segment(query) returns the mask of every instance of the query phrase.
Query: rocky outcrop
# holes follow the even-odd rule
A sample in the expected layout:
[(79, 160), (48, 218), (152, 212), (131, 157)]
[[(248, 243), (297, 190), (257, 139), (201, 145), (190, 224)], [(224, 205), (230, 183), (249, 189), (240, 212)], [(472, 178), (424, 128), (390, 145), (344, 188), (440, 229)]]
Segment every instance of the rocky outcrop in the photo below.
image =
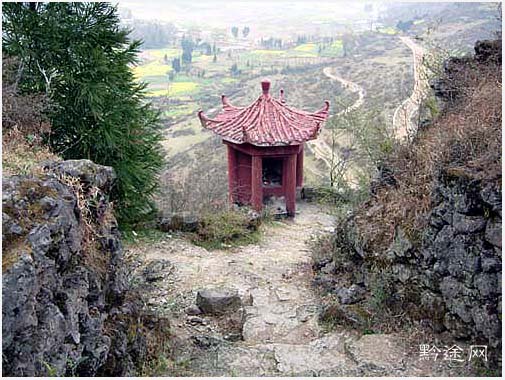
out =
[(488, 63), (490, 62), (501, 65), (502, 59), (502, 39), (497, 39), (495, 40), (488, 40), (478, 41), (475, 46), (475, 59), (480, 62), (484, 63)]
[(412, 318), (424, 320), (437, 332), (448, 331), (456, 338), (487, 345), (495, 349), (501, 347), (501, 213), (501, 189), (498, 184), (489, 183), (449, 170), (441, 173), (432, 194), (432, 208), (428, 217), (427, 226), (418, 237), (419, 241), (415, 241), (400, 228), (396, 229), (394, 240), (385, 253), (371, 252), (364, 250), (351, 232), (354, 228), (352, 217), (338, 228), (332, 239), (334, 256), (331, 260), (324, 259), (314, 265), (317, 272), (315, 283), (326, 291), (334, 294), (341, 306), (332, 305), (321, 318), (339, 320), (346, 325), (361, 326), (359, 315), (364, 313), (370, 317), (374, 312), (367, 311), (367, 307), (375, 302), (399, 312), (406, 311)]
[(500, 38), (496, 40), (489, 40), (477, 41), (474, 47), (475, 54), (474, 57), (450, 57), (444, 64), (444, 75), (431, 83), (431, 87), (434, 91), (435, 96), (440, 100), (451, 103), (461, 98), (464, 94), (464, 86), (462, 86), (462, 82), (468, 67), (475, 66), (475, 64), (496, 65), (501, 66), (502, 60), (502, 42)]
[[(421, 305), (440, 316), (440, 323), (458, 338), (474, 338), (485, 342), (495, 348), (501, 344), (501, 322), (499, 318), (501, 314), (501, 189), (496, 185), (474, 180), (463, 175), (446, 172), (440, 175), (438, 185), (434, 190), (433, 197), (434, 206), (429, 217), (429, 225), (424, 232), (423, 244), (420, 252), (422, 259), (421, 271), (412, 272), (419, 276), (422, 294)], [(445, 310), (441, 313), (442, 305)]]
[[(395, 162), (391, 160), (387, 173), (379, 173), (372, 183), (371, 198), (339, 225), (334, 233), (321, 251), (331, 252), (331, 257), (317, 252), (315, 284), (326, 292), (332, 293), (338, 302), (328, 304), (319, 317), (323, 322), (336, 321), (359, 328), (370, 328), (368, 321), (387, 317), (387, 313), (422, 322), (422, 326), (430, 326), (437, 333), (447, 333), (470, 344), (484, 344), (489, 346), (489, 359), (496, 363), (501, 360), (501, 317), (502, 235), (501, 171), (494, 169), (500, 162), (500, 139), (494, 132), (494, 123), (501, 126), (501, 111), (480, 124), (481, 130), (488, 127), (493, 133), (478, 135), (482, 146), (473, 156), (458, 154), (477, 139), (471, 134), (462, 134), (463, 127), (473, 130), (473, 121), (489, 111), (488, 107), (483, 107), (470, 116), (462, 113), (461, 107), (471, 108), (467, 94), (473, 94), (471, 99), (482, 94), (466, 90), (481, 86), (479, 75), (494, 73), (501, 54), (501, 41), (483, 41), (476, 44), (476, 56), (451, 59), (446, 65), (446, 76), (439, 81), (438, 95), (444, 98), (446, 117), (436, 121), (433, 131), (425, 130), (408, 149), (408, 160)], [(430, 133), (446, 127), (442, 122), (452, 118), (458, 120), (451, 127), (459, 131), (444, 157), (432, 158), (430, 170), (423, 172), (421, 161), (430, 159), (427, 155), (417, 156), (413, 153), (422, 148), (433, 149), (436, 145), (427, 143)], [(423, 205), (410, 219), (408, 214), (414, 202), (401, 202), (407, 192), (394, 191), (403, 186), (423, 195), (414, 198)], [(424, 174), (425, 181), (409, 182), (401, 173), (405, 168), (405, 162), (412, 167), (410, 174), (416, 179)], [(375, 213), (386, 218), (387, 213), (402, 210), (397, 216), (380, 225), (380, 218), (374, 218)], [(460, 80), (465, 76), (465, 65), (474, 67), (472, 82), (468, 83)], [(492, 99), (495, 93), (490, 91), (486, 100)], [(423, 190), (415, 189), (418, 183), (425, 186)], [(383, 324), (398, 323), (391, 318)]]
[[(128, 340), (126, 332), (130, 326), (124, 321), (136, 309), (131, 302), (124, 302), (127, 292), (126, 271), (118, 227), (107, 196), (115, 179), (114, 171), (108, 167), (97, 165), (87, 159), (47, 164), (47, 174), (38, 177), (18, 176), (3, 178), (3, 307), (2, 314), (3, 376), (93, 376), (103, 374), (133, 375), (135, 370), (133, 352), (128, 351), (132, 345), (142, 346), (142, 342), (135, 338)], [(122, 326), (116, 326), (114, 322), (119, 315), (123, 320)]]

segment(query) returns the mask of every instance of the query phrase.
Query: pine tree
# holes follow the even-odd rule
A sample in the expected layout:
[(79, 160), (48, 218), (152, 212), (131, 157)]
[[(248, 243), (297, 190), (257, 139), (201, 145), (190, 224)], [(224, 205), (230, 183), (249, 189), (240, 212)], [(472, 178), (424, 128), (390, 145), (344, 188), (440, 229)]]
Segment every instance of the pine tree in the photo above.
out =
[(181, 71), (181, 59), (179, 58), (174, 58), (172, 61), (172, 67), (175, 72), (178, 73)]
[(3, 53), (18, 57), (21, 63), (20, 88), (27, 93), (47, 92), (53, 106), (48, 113), (53, 129), (47, 140), (52, 149), (66, 159), (90, 159), (97, 163), (114, 167), (118, 177), (111, 196), (116, 203), (116, 209), (122, 227), (127, 228), (151, 214), (155, 209), (152, 199), (156, 189), (158, 175), (163, 163), (160, 145), (161, 135), (158, 115), (145, 100), (145, 84), (136, 82), (130, 67), (136, 63), (141, 41), (129, 41), (129, 31), (121, 28), (116, 8), (107, 3), (5, 3), (3, 7)]
[(192, 55), (194, 48), (195, 45), (191, 37), (182, 36), (181, 45), (183, 51), (181, 59), (183, 63), (184, 63), (188, 64), (192, 62)]

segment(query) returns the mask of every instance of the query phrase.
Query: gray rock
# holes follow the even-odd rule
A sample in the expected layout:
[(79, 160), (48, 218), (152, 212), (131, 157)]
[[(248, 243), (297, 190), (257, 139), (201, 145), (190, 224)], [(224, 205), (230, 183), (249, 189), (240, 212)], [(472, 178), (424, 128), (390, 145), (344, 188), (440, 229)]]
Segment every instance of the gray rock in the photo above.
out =
[(198, 315), (202, 314), (202, 311), (198, 306), (194, 305), (190, 305), (186, 310), (186, 314), (191, 316), (192, 315)]
[(474, 283), (480, 294), (483, 298), (495, 296), (500, 292), (500, 288), (498, 286), (498, 276), (494, 273), (480, 273), (475, 276)]
[(488, 221), (485, 232), (485, 237), (488, 242), (497, 247), (502, 248), (502, 230), (501, 219), (496, 218), (489, 221)]
[(410, 241), (405, 234), (402, 228), (398, 227), (396, 231), (394, 240), (389, 250), (396, 256), (400, 257), (404, 257), (408, 256), (413, 247), (412, 243)]
[(162, 214), (158, 219), (158, 227), (161, 231), (166, 232), (176, 231), (193, 232), (197, 232), (200, 222), (197, 216), (187, 213), (172, 213), (166, 215)]
[(396, 264), (392, 266), (392, 271), (402, 283), (406, 283), (412, 276), (412, 271), (408, 265), (400, 264)]
[(204, 319), (197, 316), (190, 316), (187, 320), (190, 324), (195, 325), (205, 325), (206, 323), (206, 321)]
[(332, 275), (327, 274), (323, 273), (317, 273), (313, 281), (313, 284), (318, 287), (321, 287), (324, 291), (331, 292), (333, 291), (337, 282), (336, 278)]
[(249, 291), (248, 291), (243, 295), (242, 300), (242, 305), (245, 306), (252, 306), (254, 302), (254, 299), (252, 293)]
[(483, 209), (477, 189), (473, 183), (469, 183), (465, 185), (461, 184), (453, 189), (452, 198), (456, 212), (469, 215), (474, 215), (481, 214)]
[(116, 179), (116, 175), (113, 169), (107, 166), (98, 165), (90, 160), (83, 159), (79, 160), (69, 160), (45, 164), (45, 168), (57, 174), (63, 174), (72, 177), (76, 177), (80, 179), (82, 183), (88, 186), (95, 186), (105, 192), (109, 192)]
[(480, 191), (480, 195), (483, 201), (490, 205), (492, 210), (501, 216), (502, 209), (501, 190), (491, 185), (486, 186)]
[(191, 338), (194, 344), (199, 347), (205, 349), (220, 345), (222, 342), (221, 340), (216, 338), (216, 337), (205, 335), (195, 335), (191, 337)]
[(325, 265), (320, 269), (321, 273), (326, 274), (334, 274), (336, 269), (335, 265), (336, 264), (332, 261)]
[(501, 335), (501, 322), (497, 314), (489, 311), (493, 309), (491, 304), (484, 304), (472, 308), (471, 312), (473, 320), (478, 331), (480, 331), (487, 339), (490, 343), (491, 347), (498, 347), (500, 344), (500, 339), (498, 339)]
[(447, 202), (443, 202), (438, 206), (432, 209), (429, 221), (430, 225), (439, 229), (443, 227), (444, 225), (448, 224), (452, 224), (453, 211), (450, 206)]
[(168, 260), (162, 259), (157, 259), (149, 262), (143, 272), (143, 276), (147, 282), (154, 282), (159, 281), (169, 276), (173, 272), (174, 267)]
[[(3, 182), (3, 295), (2, 325), (3, 347), (3, 376), (61, 376), (68, 374), (79, 376), (117, 375), (121, 376), (134, 374), (133, 358), (143, 360), (138, 350), (134, 354), (130, 345), (140, 341), (128, 339), (128, 312), (121, 310), (121, 318), (112, 318), (114, 306), (123, 305), (126, 291), (126, 271), (117, 223), (111, 218), (93, 226), (96, 230), (96, 245), (85, 244), (81, 214), (72, 188), (59, 180), (61, 175), (78, 177), (84, 189), (93, 186), (99, 189), (93, 205), (89, 210), (93, 220), (101, 220), (102, 213), (111, 209), (104, 192), (109, 190), (116, 178), (112, 168), (96, 165), (86, 159), (47, 164), (48, 173), (35, 177), (22, 176), (4, 177)], [(107, 323), (110, 333), (103, 335)]]
[(242, 303), (237, 290), (228, 288), (216, 288), (214, 289), (204, 289), (197, 292), (196, 304), (201, 309), (203, 313), (214, 314), (222, 314), (238, 310), (242, 305)]
[(261, 215), (257, 212), (253, 210), (249, 210), (247, 213), (247, 228), (252, 231), (256, 231), (260, 225), (261, 223)]
[(471, 337), (472, 333), (470, 329), (468, 328), (468, 324), (464, 322), (459, 318), (448, 312), (444, 317), (444, 321), (443, 322), (446, 329), (450, 331), (453, 336), (458, 339), (467, 339)]
[(230, 334), (226, 334), (222, 337), (227, 341), (234, 342), (237, 342), (243, 339), (242, 335), (239, 333), (228, 333)]
[(353, 304), (358, 302), (364, 299), (366, 292), (364, 288), (358, 285), (354, 284), (347, 288), (341, 288), (336, 290), (336, 294), (341, 304)]
[(484, 272), (495, 273), (499, 271), (500, 271), (502, 264), (501, 266), (501, 261), (496, 258), (492, 257), (488, 257), (490, 258), (483, 258), (482, 261), (482, 269)]
[(483, 231), (486, 225), (486, 221), (483, 217), (477, 216), (469, 216), (458, 213), (453, 214), (453, 227), (459, 232), (465, 234), (473, 233)]

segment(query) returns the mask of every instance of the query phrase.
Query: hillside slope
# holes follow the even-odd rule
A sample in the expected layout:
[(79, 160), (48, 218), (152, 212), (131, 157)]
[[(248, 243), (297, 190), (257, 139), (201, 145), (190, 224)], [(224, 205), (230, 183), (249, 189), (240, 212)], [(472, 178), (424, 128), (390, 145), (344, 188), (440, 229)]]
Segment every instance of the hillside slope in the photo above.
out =
[[(489, 345), (489, 361), (498, 362), (501, 355), (501, 67), (501, 41), (481, 41), (475, 45), (475, 57), (452, 59), (446, 63), (444, 76), (433, 87), (443, 106), (437, 119), (419, 131), (413, 143), (399, 148), (382, 168), (380, 177), (373, 182), (369, 199), (354, 210), (353, 214), (341, 223), (334, 234), (316, 250), (317, 283), (338, 299), (336, 306), (345, 316), (351, 306), (371, 316), (375, 330), (387, 329), (410, 322), (428, 326), (436, 333), (449, 333), (453, 340)], [(351, 302), (343, 296), (356, 289), (364, 289), (368, 295), (362, 302)]]

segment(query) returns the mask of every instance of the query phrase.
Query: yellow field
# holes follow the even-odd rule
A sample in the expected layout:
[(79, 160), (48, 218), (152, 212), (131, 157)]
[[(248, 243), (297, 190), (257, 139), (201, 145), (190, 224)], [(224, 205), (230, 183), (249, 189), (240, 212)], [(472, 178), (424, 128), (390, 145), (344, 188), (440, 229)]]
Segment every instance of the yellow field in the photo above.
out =
[(169, 59), (177, 57), (181, 55), (182, 55), (182, 50), (177, 48), (164, 48), (162, 49), (146, 49), (144, 52), (150, 57), (158, 59), (163, 59), (165, 55), (167, 55), (167, 59)]
[[(198, 83), (192, 82), (172, 82), (169, 87), (170, 91), (170, 96), (188, 95), (189, 94), (196, 93), (198, 90)], [(162, 96), (167, 96), (168, 92), (166, 88), (164, 89), (160, 89), (152, 90), (147, 93), (147, 96), (153, 97)]]
[(307, 44), (302, 44), (295, 47), (294, 49), (295, 51), (308, 52), (317, 52), (318, 48), (316, 44), (312, 43), (305, 43)]
[(384, 28), (379, 28), (376, 30), (380, 33), (392, 35), (394, 35), (398, 33), (398, 30), (396, 28), (392, 27), (388, 27)]
[(208, 63), (212, 62), (213, 58), (213, 55), (208, 55), (202, 54), (200, 55), (194, 55), (192, 61), (194, 63)]
[(188, 115), (195, 114), (198, 109), (198, 105), (193, 103), (189, 103), (191, 104), (182, 104), (178, 105), (170, 106), (167, 111), (164, 112), (163, 115), (169, 117), (175, 117)]
[(238, 79), (234, 78), (226, 77), (221, 80), (221, 82), (226, 84), (230, 83), (234, 83), (238, 81)]
[(152, 76), (167, 75), (171, 70), (172, 72), (172, 67), (169, 65), (162, 64), (157, 61), (155, 61), (143, 65), (134, 67), (133, 71), (137, 79), (141, 79), (147, 76)]
[(252, 54), (265, 55), (281, 55), (285, 54), (285, 51), (283, 50), (274, 50), (262, 49), (258, 49), (256, 50), (252, 50), (251, 52)]

